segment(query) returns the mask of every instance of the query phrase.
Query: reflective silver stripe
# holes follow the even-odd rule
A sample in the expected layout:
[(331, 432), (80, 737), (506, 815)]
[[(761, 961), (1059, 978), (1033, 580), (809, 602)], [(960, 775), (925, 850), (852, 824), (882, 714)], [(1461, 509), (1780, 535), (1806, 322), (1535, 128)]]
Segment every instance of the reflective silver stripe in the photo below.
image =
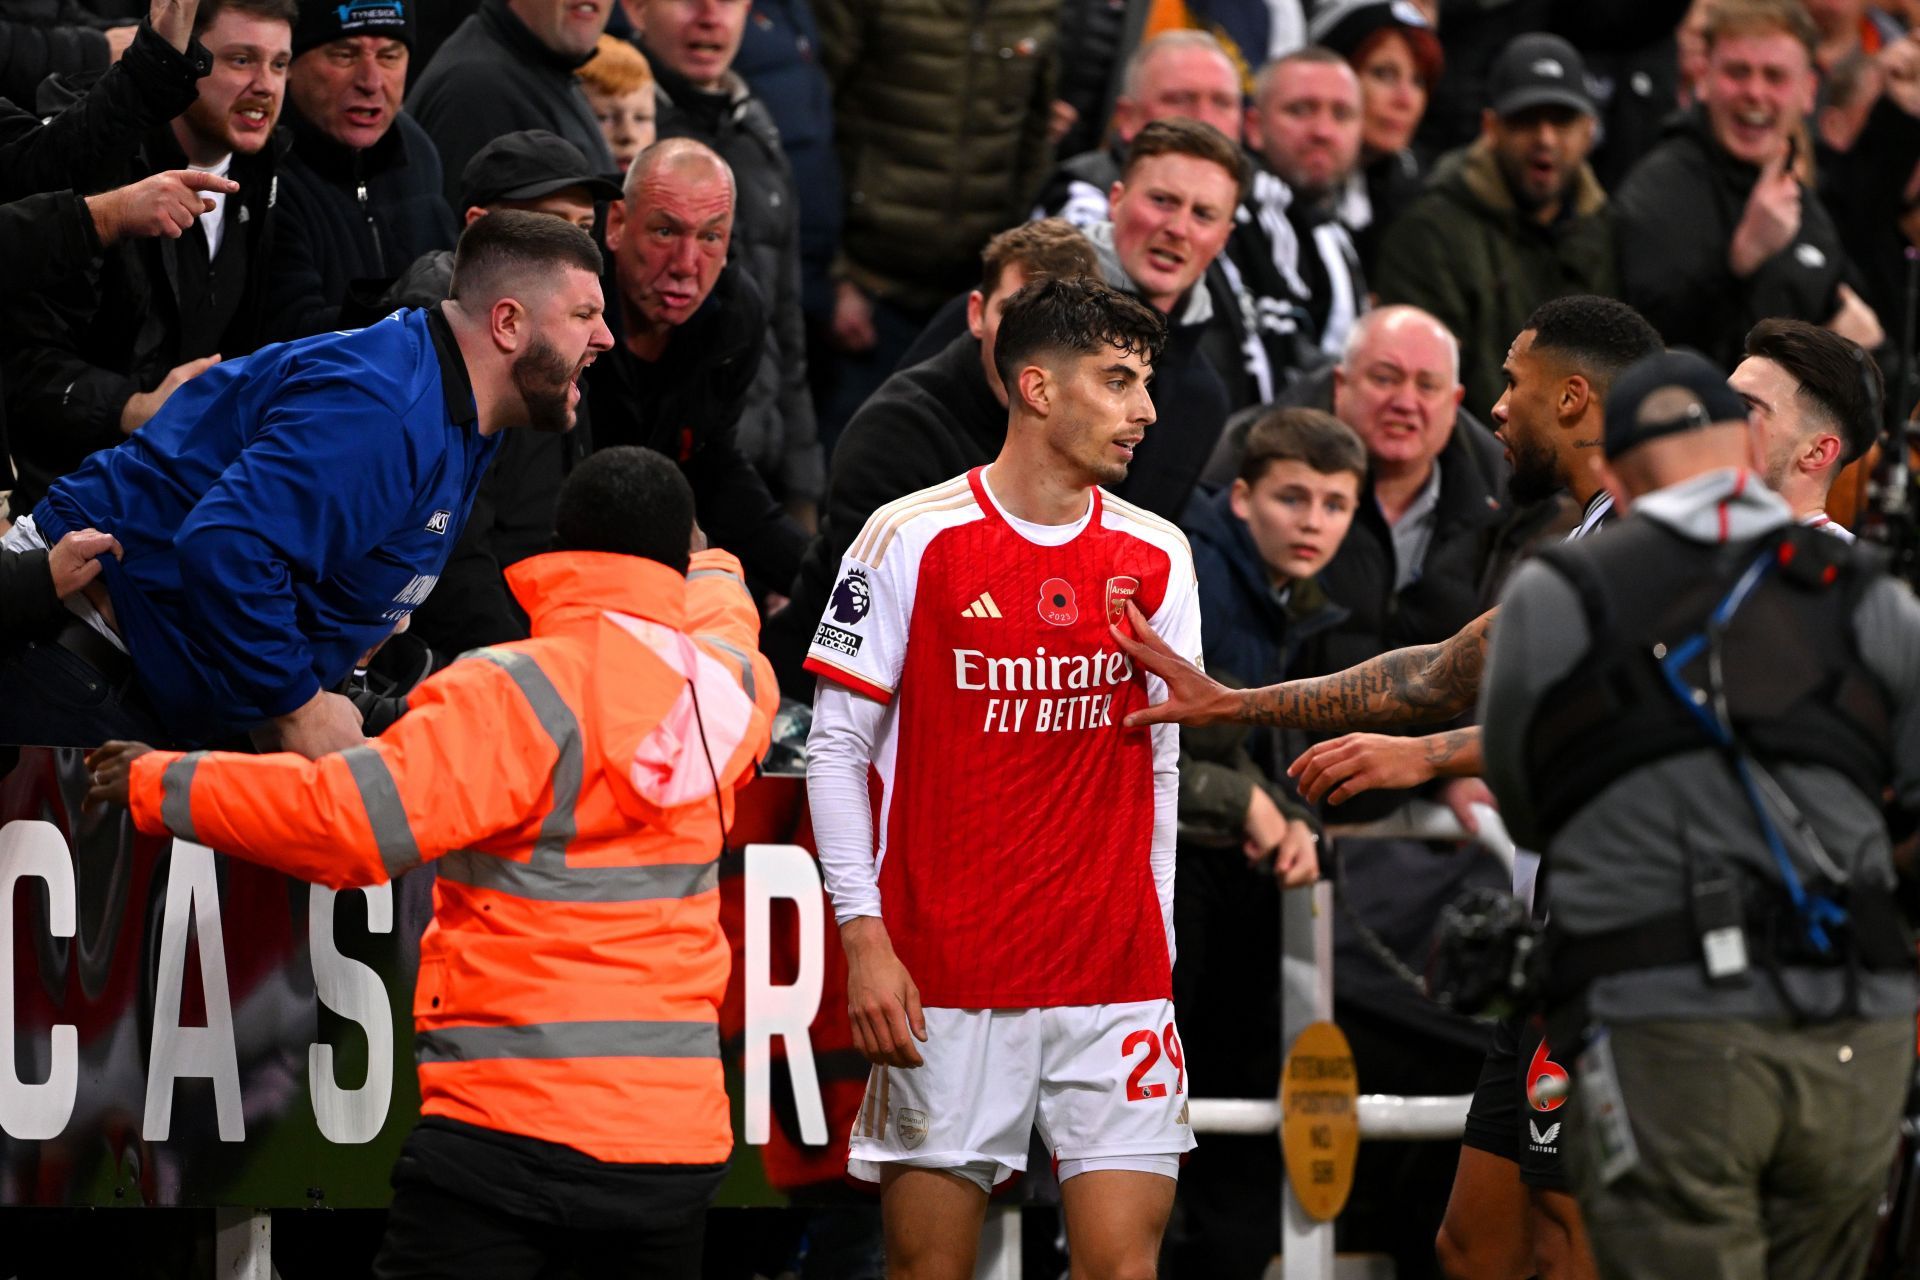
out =
[(551, 774), (552, 807), (543, 822), (531, 856), (532, 867), (564, 868), (566, 851), (577, 833), (576, 806), (581, 792), (583, 772), (581, 735), (577, 719), (538, 664), (524, 653), (501, 649), (481, 649), (471, 655), (497, 664), (513, 679), (558, 750), (558, 755)]
[(694, 637), (699, 641), (714, 646), (735, 659), (740, 664), (742, 685), (750, 701), (755, 699), (755, 679), (751, 657), (737, 646), (710, 634), (704, 634)]
[(421, 863), (422, 856), (389, 767), (376, 749), (369, 745), (346, 750), (340, 753), (355, 783), (364, 806), (382, 863), (391, 878)]
[(416, 1060), (421, 1063), (464, 1062), (493, 1059), (569, 1059), (618, 1057), (677, 1058), (718, 1058), (720, 1050), (719, 1026), (708, 1022), (596, 1021), (500, 1026), (455, 1027), (415, 1032)]
[(741, 576), (728, 570), (711, 568), (694, 569), (686, 575), (689, 582), (705, 578), (718, 577), (728, 579), (738, 584), (744, 589), (746, 584)]
[(640, 866), (542, 868), (483, 853), (463, 851), (446, 856), (438, 865), (438, 878), (538, 901), (612, 903), (688, 898), (714, 890), (718, 884), (718, 862)]
[(197, 840), (191, 816), (190, 795), (192, 779), (200, 761), (205, 755), (205, 751), (194, 751), (170, 763), (163, 772), (161, 815), (162, 822), (175, 836), (190, 840)]

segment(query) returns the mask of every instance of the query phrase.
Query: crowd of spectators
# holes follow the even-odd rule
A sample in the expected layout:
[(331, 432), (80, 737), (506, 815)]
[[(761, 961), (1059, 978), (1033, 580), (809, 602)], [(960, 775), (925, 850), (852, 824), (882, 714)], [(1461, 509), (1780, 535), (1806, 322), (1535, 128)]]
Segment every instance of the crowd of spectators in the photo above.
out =
[[(800, 662), (844, 548), (876, 508), (995, 456), (1007, 422), (992, 346), (1005, 299), (1037, 277), (1099, 276), (1166, 315), (1170, 336), (1151, 388), (1158, 416), (1120, 493), (1187, 529), (1197, 553), (1215, 668), (1247, 684), (1333, 671), (1390, 649), (1448, 638), (1487, 606), (1522, 548), (1581, 519), (1571, 497), (1508, 485), (1518, 457), (1506, 426), (1515, 344), (1540, 304), (1578, 294), (1618, 299), (1734, 377), (1761, 430), (1802, 387), (1810, 326), (1847, 338), (1898, 387), (1912, 360), (1913, 246), (1920, 243), (1920, 5), (1908, 0), (1044, 0), (481, 0), (475, 7), (398, 0), (130, 0), (0, 0), (1, 483), (17, 520), (90, 457), (142, 432), (207, 371), (269, 347), (446, 301), (462, 229), (505, 209), (566, 219), (597, 241), (612, 348), (587, 364), (572, 434), (509, 433), (475, 487), (440, 582), (376, 670), (398, 687), (467, 649), (528, 634), (502, 572), (548, 545), (561, 482), (595, 448), (643, 444), (680, 464), (712, 543), (738, 554), (768, 617), (763, 641), (789, 699), (810, 699)], [(1340, 1000), (1366, 1089), (1467, 1092), (1479, 1063), (1480, 1029), (1424, 1001), (1379, 953), (1420, 963), (1440, 904), (1498, 871), (1416, 845), (1349, 842), (1339, 874), (1366, 933), (1342, 917)], [(1273, 966), (1267, 952), (1221, 950), (1270, 886), (1291, 824), (1321, 821), (1288, 788), (1285, 766), (1303, 744), (1274, 735), (1194, 744), (1180, 877), (1197, 891), (1180, 918), (1212, 938), (1186, 967)], [(1438, 1148), (1366, 1158), (1352, 1226), (1422, 1273), (1451, 1160)], [(10, 640), (58, 632), (57, 595), (82, 600), (116, 530), (79, 530), (0, 562)], [(1882, 405), (1866, 394), (1834, 431), (1767, 435), (1765, 475), (1806, 519), (1828, 522), (1827, 486), (1870, 445)], [(1201, 1237), (1234, 1229), (1198, 1209), (1177, 1218), (1170, 1256), (1189, 1249), (1195, 1274), (1232, 1275)], [(1195, 1054), (1195, 1090), (1230, 1094), (1252, 1086)], [(1485, 790), (1459, 780), (1441, 796), (1462, 811)]]

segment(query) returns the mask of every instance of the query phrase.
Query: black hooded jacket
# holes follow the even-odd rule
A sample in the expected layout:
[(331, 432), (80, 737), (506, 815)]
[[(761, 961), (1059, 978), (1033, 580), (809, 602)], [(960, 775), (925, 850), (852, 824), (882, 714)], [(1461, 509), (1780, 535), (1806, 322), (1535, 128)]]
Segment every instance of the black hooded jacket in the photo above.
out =
[(739, 445), (779, 497), (790, 502), (818, 503), (824, 492), (824, 468), (807, 374), (805, 321), (802, 315), (798, 212), (793, 175), (769, 109), (731, 72), (724, 90), (698, 89), (657, 58), (652, 58), (659, 107), (659, 137), (688, 137), (709, 146), (726, 161), (736, 180), (736, 197), (730, 256), (752, 276), (768, 308), (768, 344), (739, 425)]
[(785, 513), (737, 444), (737, 425), (764, 348), (767, 314), (752, 279), (731, 264), (722, 271), (706, 301), (672, 335), (663, 355), (653, 362), (639, 358), (621, 341), (595, 361), (587, 376), (593, 448), (640, 445), (675, 459), (694, 492), (697, 519), (712, 543), (737, 555), (757, 588), (777, 589), (793, 579), (807, 536)]
[[(29, 510), (53, 480), (75, 468), (89, 453), (121, 443), (121, 411), (134, 393), (154, 390), (176, 366), (214, 354), (228, 359), (248, 354), (263, 342), (280, 166), (289, 140), (277, 132), (258, 154), (233, 154), (227, 176), (241, 188), (225, 200), (221, 245), (211, 265), (198, 229), (183, 238), (127, 239), (104, 250), (87, 276), (72, 278), (66, 288), (13, 295), (0, 304), (8, 339), (0, 360), (20, 482), (12, 498), (15, 510)], [(169, 126), (161, 123), (106, 183), (115, 187), (188, 164)], [(71, 109), (84, 99), (83, 86), (56, 79), (41, 88), (42, 109)]]
[(478, 12), (472, 13), (436, 52), (407, 97), (407, 110), (430, 135), (440, 155), (446, 199), (459, 211), (461, 176), (474, 153), (505, 133), (544, 128), (575, 145), (597, 170), (611, 176), (617, 168), (574, 71), (589, 58), (558, 53), (541, 42), (506, 6), (505, 0), (483, 0)]
[(1702, 113), (1676, 115), (1664, 130), (1662, 141), (1635, 166), (1613, 200), (1623, 299), (1641, 311), (1670, 345), (1694, 346), (1723, 369), (1739, 363), (1746, 333), (1759, 319), (1781, 315), (1823, 325), (1839, 308), (1838, 286), (1851, 279), (1852, 267), (1831, 217), (1815, 192), (1803, 190), (1800, 229), (1793, 242), (1743, 280), (1734, 276), (1728, 262), (1729, 247), (1760, 171), (1729, 156), (1714, 140)]
[(459, 231), (443, 196), (440, 159), (429, 136), (403, 111), (379, 141), (364, 150), (346, 147), (307, 120), (290, 104), (284, 115), (294, 140), (282, 178), (266, 325), (269, 340), (293, 339), (337, 328), (350, 293), (378, 295), (425, 252), (454, 247)]

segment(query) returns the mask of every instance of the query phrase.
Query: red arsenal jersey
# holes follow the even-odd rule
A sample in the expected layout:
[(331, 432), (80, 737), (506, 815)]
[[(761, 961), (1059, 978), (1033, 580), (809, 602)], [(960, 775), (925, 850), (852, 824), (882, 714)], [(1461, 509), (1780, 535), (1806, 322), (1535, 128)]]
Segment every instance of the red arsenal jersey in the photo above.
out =
[(875, 842), (882, 915), (894, 948), (931, 1007), (1018, 1008), (1140, 1001), (1170, 997), (1172, 841), (1177, 784), (1177, 728), (1124, 729), (1123, 716), (1165, 693), (1158, 680), (1135, 668), (1107, 631), (1131, 599), (1174, 648), (1198, 661), (1200, 631), (1194, 572), (1185, 538), (1173, 525), (1095, 488), (1086, 517), (1071, 526), (1037, 526), (1008, 518), (977, 471), (880, 509), (853, 544), (806, 663), (817, 674), (888, 705), (872, 761), (878, 779)]

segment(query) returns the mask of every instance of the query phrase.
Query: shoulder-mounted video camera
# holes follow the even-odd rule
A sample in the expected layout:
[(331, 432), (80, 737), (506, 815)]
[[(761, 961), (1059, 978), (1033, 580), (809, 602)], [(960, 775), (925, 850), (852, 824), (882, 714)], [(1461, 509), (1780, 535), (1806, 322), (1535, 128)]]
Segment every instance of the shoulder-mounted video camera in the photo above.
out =
[(1466, 1015), (1502, 1018), (1534, 1009), (1543, 990), (1545, 974), (1544, 932), (1523, 901), (1510, 892), (1498, 888), (1484, 887), (1467, 891), (1442, 910), (1426, 977), (1429, 994), (1439, 1003)]

